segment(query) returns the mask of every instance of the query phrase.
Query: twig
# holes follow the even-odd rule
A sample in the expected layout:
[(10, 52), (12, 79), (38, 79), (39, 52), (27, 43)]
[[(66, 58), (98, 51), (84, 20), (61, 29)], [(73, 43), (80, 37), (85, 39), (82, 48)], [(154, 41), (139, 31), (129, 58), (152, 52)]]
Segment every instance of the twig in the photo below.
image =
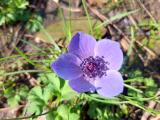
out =
[(145, 6), (141, 1), (142, 0), (137, 0), (137, 1), (139, 4), (146, 12), (154, 22), (156, 25), (157, 23), (157, 22), (153, 16), (148, 10)]
[[(102, 15), (99, 11), (93, 8), (88, 5), (89, 8), (92, 13), (95, 14), (103, 23), (105, 20), (109, 20), (106, 16)], [(143, 44), (138, 41), (135, 41), (136, 44), (141, 47), (149, 54), (154, 58), (158, 57), (157, 56), (154, 52), (145, 46), (143, 46)], [(128, 44), (130, 44), (131, 41), (124, 33), (118, 26), (112, 23), (109, 24), (111, 25), (125, 38)], [(142, 57), (139, 53), (138, 55), (142, 61), (143, 61)], [(136, 53), (138, 51), (134, 49)]]
[(5, 119), (1, 119), (4, 120), (22, 120), (31, 118), (35, 118), (40, 116), (48, 114), (48, 113), (54, 111), (52, 110), (54, 109), (50, 110), (44, 113), (37, 115), (32, 115), (24, 117), (13, 118)]
[[(150, 113), (146, 112), (142, 115), (141, 120), (149, 120), (147, 119), (151, 116)], [(158, 104), (154, 101), (150, 101), (148, 107), (148, 108), (152, 109), (156, 107), (155, 106)], [(160, 94), (160, 90), (159, 90), (156, 95), (159, 96)]]

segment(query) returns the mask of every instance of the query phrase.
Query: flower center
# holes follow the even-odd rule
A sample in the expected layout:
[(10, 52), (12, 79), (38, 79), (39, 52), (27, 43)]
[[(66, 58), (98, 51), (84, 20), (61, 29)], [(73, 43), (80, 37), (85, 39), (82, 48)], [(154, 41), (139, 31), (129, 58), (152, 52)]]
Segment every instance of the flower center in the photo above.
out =
[(83, 75), (88, 77), (91, 78), (99, 77), (100, 78), (104, 75), (106, 75), (106, 72), (108, 69), (107, 65), (109, 64), (108, 62), (104, 61), (104, 57), (103, 56), (101, 57), (97, 56), (95, 57), (91, 56), (89, 57), (84, 59), (80, 65), (81, 68), (84, 74)]

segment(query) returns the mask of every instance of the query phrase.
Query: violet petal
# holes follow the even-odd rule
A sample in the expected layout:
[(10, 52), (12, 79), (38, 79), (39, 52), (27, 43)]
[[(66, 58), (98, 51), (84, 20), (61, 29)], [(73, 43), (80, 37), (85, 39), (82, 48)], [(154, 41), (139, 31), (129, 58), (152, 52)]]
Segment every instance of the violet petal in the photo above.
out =
[(94, 50), (96, 43), (96, 42), (95, 38), (85, 33), (81, 32), (77, 32), (72, 38), (68, 46), (68, 51), (76, 55), (81, 59), (87, 58), (88, 57), (94, 55)]
[(81, 60), (79, 58), (72, 54), (68, 53), (67, 54), (63, 54), (55, 61), (51, 64), (51, 66), (52, 70), (62, 78), (66, 80), (69, 80), (77, 78), (82, 75), (82, 72), (79, 66), (81, 62)]
[(121, 68), (123, 61), (123, 54), (119, 43), (108, 39), (104, 39), (99, 41), (98, 42), (95, 48), (95, 55), (98, 56), (104, 56), (105, 61), (109, 63), (108, 66), (109, 69), (118, 70)]
[(117, 95), (123, 92), (123, 89), (124, 87), (122, 75), (118, 72), (113, 70), (109, 70), (107, 73), (107, 75), (102, 77), (103, 78), (100, 78), (97, 80), (95, 82), (96, 89), (99, 94), (105, 97), (112, 97)]
[(95, 87), (82, 76), (76, 79), (71, 80), (70, 79), (69, 84), (73, 90), (77, 91), (79, 93), (87, 92), (91, 92), (95, 91)]

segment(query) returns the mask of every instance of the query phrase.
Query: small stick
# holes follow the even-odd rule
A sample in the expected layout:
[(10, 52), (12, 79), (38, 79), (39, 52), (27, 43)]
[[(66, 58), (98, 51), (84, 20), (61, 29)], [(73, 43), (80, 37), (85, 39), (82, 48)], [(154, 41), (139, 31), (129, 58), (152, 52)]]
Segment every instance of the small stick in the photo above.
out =
[[(89, 8), (92, 13), (95, 14), (103, 23), (105, 20), (109, 20), (106, 16), (102, 15), (99, 11), (93, 8), (88, 5)], [(136, 44), (141, 47), (147, 52), (149, 53), (147, 54), (149, 54), (154, 58), (158, 57), (157, 56), (154, 52), (145, 46), (143, 46), (143, 44), (138, 41), (135, 41)], [(123, 36), (126, 40), (128, 43), (129, 45), (131, 40), (124, 34), (124, 33), (118, 26), (112, 23), (109, 24), (112, 25), (122, 36), (123, 34)]]
[(153, 16), (148, 10), (145, 6), (141, 1), (142, 0), (137, 0), (137, 1), (140, 5), (146, 12), (154, 22), (155, 23), (157, 24), (157, 22)]
[[(141, 118), (141, 120), (149, 120), (149, 119), (151, 115), (149, 113), (145, 112), (144, 113)], [(159, 103), (157, 103), (154, 101), (150, 101), (148, 107), (148, 108), (152, 108), (151, 109), (155, 108), (155, 106)], [(160, 95), (160, 90), (155, 94), (158, 96)], [(158, 118), (153, 120), (160, 120), (158, 119), (160, 116), (155, 117)]]

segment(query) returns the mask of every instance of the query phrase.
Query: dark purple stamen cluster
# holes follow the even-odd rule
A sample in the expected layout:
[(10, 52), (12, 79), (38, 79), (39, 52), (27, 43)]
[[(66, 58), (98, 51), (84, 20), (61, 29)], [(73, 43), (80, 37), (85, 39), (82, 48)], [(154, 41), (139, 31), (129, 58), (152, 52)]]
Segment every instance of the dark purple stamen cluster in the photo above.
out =
[(101, 57), (97, 56), (95, 57), (91, 56), (87, 58), (83, 60), (83, 61), (80, 65), (81, 68), (84, 74), (84, 76), (86, 76), (90, 78), (100, 77), (98, 78), (100, 78), (104, 75), (106, 75), (106, 71), (108, 70), (107, 64), (109, 64), (108, 62), (104, 61), (103, 56)]

